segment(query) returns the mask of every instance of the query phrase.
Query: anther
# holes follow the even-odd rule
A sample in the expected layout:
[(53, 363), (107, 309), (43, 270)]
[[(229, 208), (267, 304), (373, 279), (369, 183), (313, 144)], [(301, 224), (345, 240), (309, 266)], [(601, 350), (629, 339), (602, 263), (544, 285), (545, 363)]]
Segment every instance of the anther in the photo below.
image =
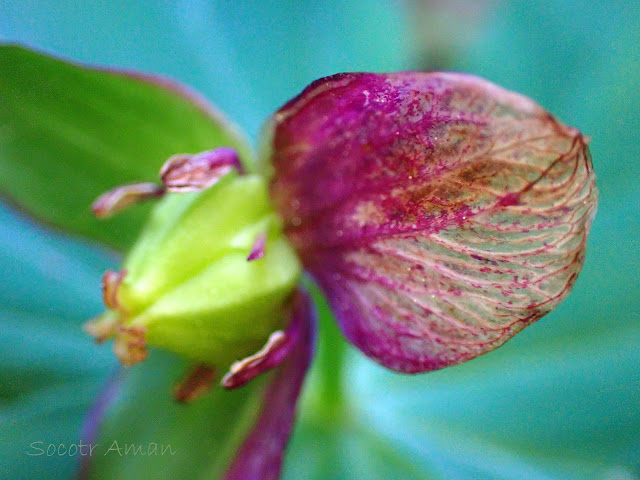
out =
[(121, 186), (106, 192), (96, 199), (92, 205), (92, 209), (95, 216), (99, 218), (104, 218), (109, 217), (132, 205), (148, 199), (160, 197), (164, 194), (164, 188), (152, 183), (139, 183)]
[(244, 173), (238, 155), (234, 149), (224, 147), (192, 155), (188, 154), (173, 155), (163, 166), (160, 172), (160, 176), (167, 191), (174, 192), (190, 192), (202, 190), (210, 187), (216, 183), (224, 176), (233, 170)]

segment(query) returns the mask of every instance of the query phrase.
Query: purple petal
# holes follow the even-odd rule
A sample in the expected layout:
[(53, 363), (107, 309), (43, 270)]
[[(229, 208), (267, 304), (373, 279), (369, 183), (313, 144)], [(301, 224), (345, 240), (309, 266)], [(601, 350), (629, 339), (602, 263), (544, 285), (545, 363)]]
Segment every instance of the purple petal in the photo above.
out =
[(272, 161), (275, 171), (270, 190), (276, 206), (285, 221), (286, 234), (299, 251), (305, 265), (325, 291), (345, 335), (365, 353), (391, 369), (406, 372), (421, 372), (456, 364), (492, 350), (555, 307), (568, 294), (583, 264), (587, 234), (596, 211), (597, 189), (585, 138), (575, 129), (563, 125), (529, 99), (472, 76), (447, 73), (400, 73), (396, 74), (342, 74), (317, 81), (276, 113), (272, 125)]
[(276, 480), (279, 476), (283, 456), (294, 421), (297, 401), (312, 356), (315, 337), (315, 315), (309, 295), (299, 290), (294, 301), (291, 324), (299, 327), (299, 340), (287, 358), (278, 369), (264, 394), (262, 410), (255, 425), (238, 451), (225, 475), (223, 480)]
[[(118, 366), (117, 370), (110, 377), (97, 396), (95, 401), (85, 416), (80, 438), (85, 445), (95, 445), (97, 440), (102, 420), (106, 411), (111, 405), (118, 393), (124, 380), (125, 371), (122, 367)], [(80, 461), (77, 478), (81, 480), (89, 478), (91, 463), (91, 456), (81, 456)]]

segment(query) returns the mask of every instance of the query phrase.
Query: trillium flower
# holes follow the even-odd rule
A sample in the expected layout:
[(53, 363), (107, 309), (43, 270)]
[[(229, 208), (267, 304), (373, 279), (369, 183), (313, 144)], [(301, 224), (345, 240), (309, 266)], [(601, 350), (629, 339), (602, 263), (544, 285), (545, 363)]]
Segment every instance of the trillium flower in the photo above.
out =
[[(185, 357), (191, 365), (172, 392), (179, 401), (192, 401), (212, 389), (246, 390), (261, 403), (229, 455), (216, 466), (220, 479), (276, 479), (294, 418), (296, 402), (312, 357), (316, 326), (311, 298), (300, 285), (303, 269), (323, 291), (346, 338), (371, 358), (389, 369), (406, 373), (426, 372), (464, 362), (494, 349), (556, 307), (568, 294), (582, 268), (589, 229), (596, 211), (597, 191), (586, 139), (580, 132), (559, 122), (531, 100), (473, 76), (454, 73), (347, 73), (319, 79), (275, 113), (267, 123), (258, 161), (237, 134), (214, 111), (180, 87), (166, 80), (128, 73), (99, 71), (64, 65), (77, 78), (104, 89), (94, 92), (96, 102), (125, 102), (135, 89), (150, 89), (158, 100), (179, 104), (180, 130), (195, 131), (201, 150), (174, 150), (164, 157), (136, 166), (137, 158), (118, 158), (128, 184), (113, 185), (92, 204), (95, 216), (106, 218), (154, 204), (145, 226), (128, 251), (119, 270), (105, 272), (102, 287), (105, 312), (88, 323), (85, 329), (100, 342), (113, 339), (114, 351), (124, 365), (145, 364), (151, 346)], [(122, 248), (142, 216), (102, 231), (91, 219), (59, 218), (17, 188), (3, 187), (6, 192), (36, 215), (68, 229)], [(1, 54), (24, 71), (36, 63), (42, 67), (59, 63), (18, 48), (5, 48)], [(95, 435), (105, 398), (90, 413), (86, 436)], [(207, 128), (186, 123), (215, 125), (215, 135), (201, 134)], [(149, 105), (130, 105), (134, 112), (149, 114)], [(59, 185), (42, 195), (57, 195)], [(89, 189), (80, 199), (99, 193)]]

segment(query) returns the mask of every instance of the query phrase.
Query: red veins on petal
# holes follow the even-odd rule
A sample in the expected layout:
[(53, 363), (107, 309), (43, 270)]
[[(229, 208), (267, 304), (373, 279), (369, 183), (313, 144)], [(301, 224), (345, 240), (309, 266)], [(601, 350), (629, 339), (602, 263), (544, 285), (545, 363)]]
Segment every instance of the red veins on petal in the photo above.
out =
[(456, 364), (492, 350), (554, 308), (568, 294), (583, 264), (587, 235), (596, 210), (597, 189), (585, 138), (576, 129), (563, 125), (529, 99), (472, 76), (448, 73), (355, 74), (340, 74), (317, 81), (278, 111), (271, 122), (273, 177), (270, 187), (274, 202), (285, 223), (285, 232), (299, 252), (305, 265), (325, 291), (345, 335), (365, 353), (391, 369), (406, 372), (421, 372)]

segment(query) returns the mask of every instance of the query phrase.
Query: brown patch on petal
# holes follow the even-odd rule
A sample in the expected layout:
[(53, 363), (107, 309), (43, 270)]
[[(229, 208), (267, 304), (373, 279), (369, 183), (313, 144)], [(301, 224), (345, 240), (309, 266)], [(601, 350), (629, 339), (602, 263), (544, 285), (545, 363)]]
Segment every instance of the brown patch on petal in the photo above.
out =
[(380, 224), (386, 220), (386, 217), (384, 213), (376, 203), (372, 201), (364, 202), (356, 206), (354, 214), (352, 218), (357, 225), (361, 227), (369, 223), (376, 225)]
[(200, 397), (211, 389), (215, 380), (216, 372), (214, 368), (203, 364), (200, 364), (191, 369), (182, 380), (178, 383), (174, 389), (173, 395), (176, 400), (180, 402), (190, 402)]
[(503, 165), (493, 162), (489, 159), (484, 159), (479, 161), (471, 163), (457, 172), (457, 176), (460, 181), (465, 184), (487, 186), (485, 185), (490, 185), (492, 178), (501, 171), (504, 167)]
[(130, 366), (140, 362), (146, 359), (148, 353), (146, 347), (146, 329), (142, 327), (126, 327), (121, 325), (117, 327), (114, 351), (116, 355), (124, 365)]
[(164, 189), (153, 183), (138, 183), (128, 185), (120, 186), (106, 192), (96, 199), (92, 205), (92, 209), (95, 216), (99, 218), (106, 218), (111, 216), (130, 206), (145, 200), (162, 196), (164, 193)]

